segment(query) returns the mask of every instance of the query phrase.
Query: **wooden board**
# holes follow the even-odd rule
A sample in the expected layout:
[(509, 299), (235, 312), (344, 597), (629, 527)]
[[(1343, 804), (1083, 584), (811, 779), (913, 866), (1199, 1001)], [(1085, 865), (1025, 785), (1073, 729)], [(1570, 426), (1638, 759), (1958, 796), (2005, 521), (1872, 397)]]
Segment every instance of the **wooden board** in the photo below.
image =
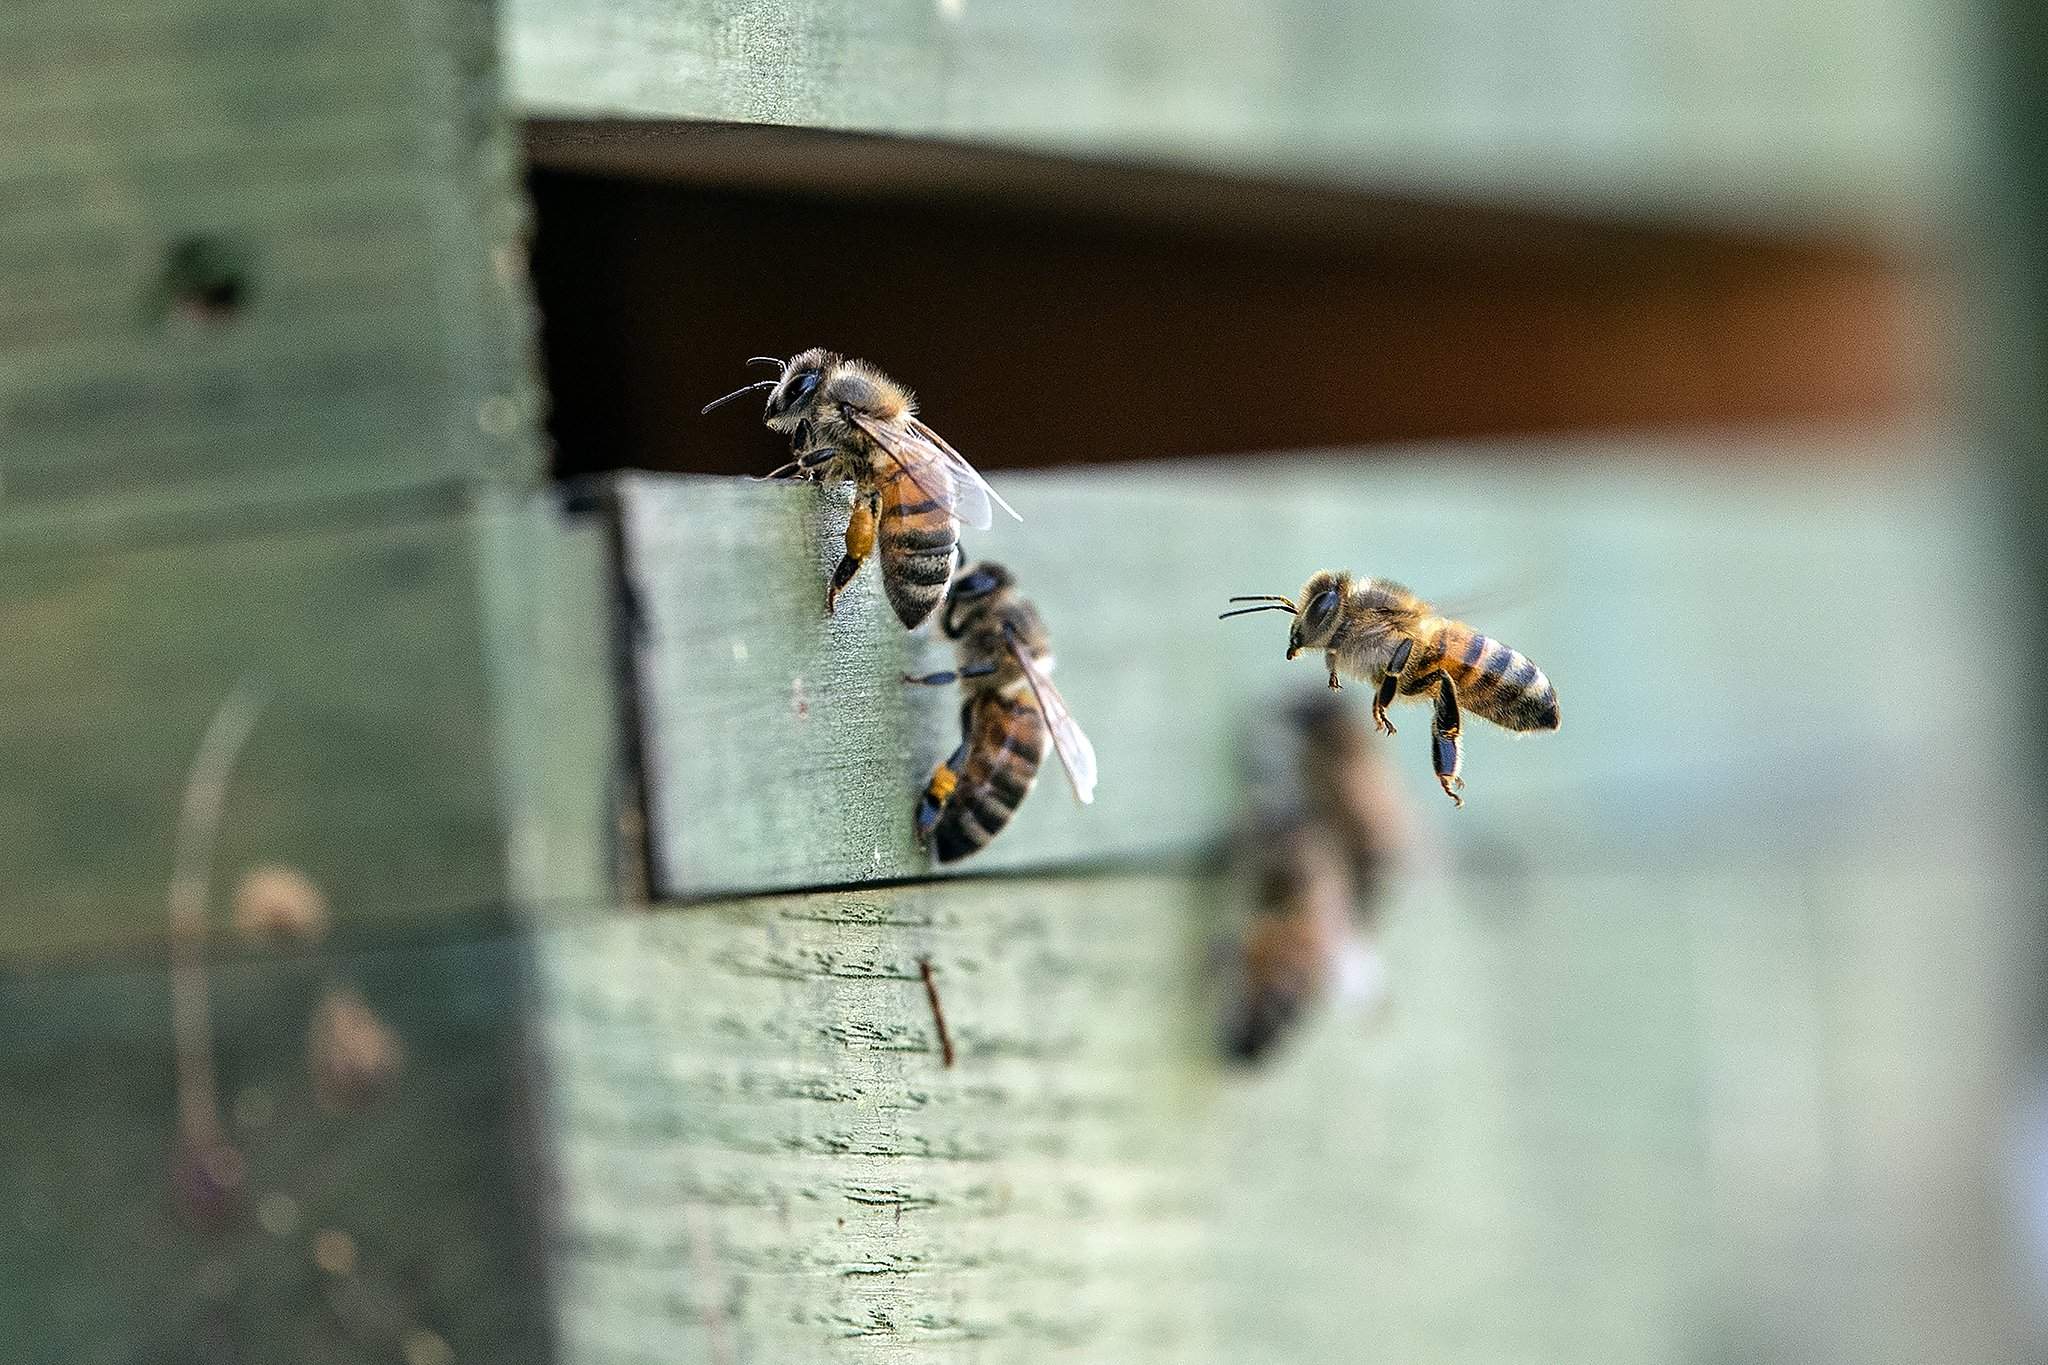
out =
[(515, 897), (530, 920), (559, 915), (579, 920), (624, 898), (644, 899), (644, 823), (637, 783), (623, 756), (624, 727), (616, 653), (620, 605), (615, 589), (611, 528), (573, 496), (496, 494), (485, 500), (476, 521), (483, 588), (483, 616), (493, 688), (497, 770), (505, 821), (504, 851)]
[(1013, 5), (976, 0), (805, 3), (734, 0), (682, 9), (648, 0), (514, 0), (504, 17), (511, 93), (519, 109), (544, 115), (714, 120), (837, 128), (1026, 146), (1097, 158), (1153, 159), (1444, 197), (1537, 202), (1626, 215), (1681, 213), (1706, 219), (1790, 222), (1930, 216), (1958, 134), (1957, 31), (1948, 12), (1909, 0), (1866, 0), (1794, 9), (1761, 1), (1530, 7), (1511, 0), (1382, 8), (1313, 0), (1263, 8), (1253, 23), (1232, 5), (1150, 3)]
[[(1202, 877), (1118, 875), (857, 890), (686, 907), (548, 934), (537, 946), (562, 1183), (558, 1265), (564, 1365), (685, 1358), (742, 1362), (1330, 1361), (1385, 1357), (1477, 1365), (1530, 1360), (1672, 1365), (1707, 1359), (2001, 1358), (1997, 1232), (1965, 1191), (1986, 1188), (1999, 1150), (2020, 912), (2004, 893), (2010, 863), (1886, 874), (1787, 857), (1766, 880), (1735, 868), (1502, 871), (1463, 858), (1400, 880), (1386, 908), (1387, 1000), (1378, 1014), (1326, 1012), (1264, 1071), (1220, 1071), (1203, 975), (1221, 888)], [(917, 966), (931, 962), (959, 1057), (944, 1068)]]
[[(2005, 769), (1983, 711), (1931, 706), (1896, 670), (1925, 649), (1928, 621), (1962, 639), (1996, 631), (1998, 566), (1972, 522), (1980, 495), (1962, 474), (1939, 471), (1953, 444), (1936, 433), (1888, 436), (1890, 462), (1916, 471), (1891, 483), (1859, 473), (1869, 449), (1779, 433), (1703, 450), (1662, 442), (1620, 442), (1582, 463), (1543, 445), (1274, 462), (997, 477), (1027, 521), (967, 535), (969, 550), (1010, 564), (1052, 629), (1062, 689), (1098, 749), (1103, 777), (1095, 806), (1077, 808), (1053, 769), (971, 872), (1139, 862), (1198, 854), (1228, 827), (1241, 787), (1234, 745), (1253, 714), (1319, 679), (1315, 661), (1285, 662), (1283, 618), (1214, 619), (1231, 593), (1294, 592), (1316, 567), (1345, 566), (1406, 580), (1537, 659), (1560, 690), (1563, 730), (1519, 739), (1481, 724), (1467, 732), (1468, 806), (1452, 811), (1430, 778), (1426, 715), (1404, 707), (1383, 750), (1421, 813), (1426, 837), (1507, 863), (1598, 865), (1613, 857), (1697, 860), (1701, 849), (1900, 851), (2005, 837), (1961, 812), (1977, 782)], [(643, 626), (633, 640), (656, 890), (670, 898), (925, 875), (909, 822), (924, 777), (958, 740), (954, 691), (901, 687), (900, 674), (949, 666), (950, 651), (899, 629), (869, 567), (827, 620), (821, 590), (838, 551), (844, 499), (802, 487), (631, 475), (619, 481), (631, 597)], [(1950, 657), (1951, 684), (1998, 710), (1988, 657)]]
[[(521, 212), (512, 198), (487, 9), (468, 0), (380, 0), (339, 8), (297, 0), (194, 0), (93, 9), (34, 0), (12, 7), (0, 75), (0, 273), (16, 282), (0, 300), (0, 544), (120, 538), (206, 520), (209, 512), (377, 494), (482, 474), (528, 476), (537, 464), (531, 419), (539, 409), (523, 356), (526, 329)], [(194, 243), (230, 263), (240, 285), (233, 307), (206, 318), (163, 297), (169, 264)]]
[[(384, 1365), (434, 1350), (428, 1332), (459, 1360), (542, 1360), (547, 1349), (529, 1142), (532, 1094), (520, 1037), (527, 996), (520, 949), (490, 940), (218, 966), (210, 973), (216, 1056), (230, 1137), (248, 1164), (243, 1198), (217, 1219), (194, 1220), (172, 1177), (176, 1114), (166, 974), (161, 967), (102, 965), (50, 974), (0, 976), (0, 1189), (7, 1235), (0, 1237), (0, 1355), (18, 1362), (258, 1360)], [(358, 1111), (333, 1111), (318, 1104), (307, 1071), (309, 1017), (330, 981), (355, 989), (398, 1039), (405, 1061), (387, 1097)], [(320, 1233), (344, 1235), (354, 1263), (341, 1272), (317, 1263)]]
[(268, 695), (228, 787), (216, 860), (219, 904), (249, 866), (276, 862), (298, 867), (325, 890), (339, 920), (356, 924), (503, 907), (508, 887), (499, 772), (494, 768), (492, 688), (484, 651), (474, 519), (448, 510), (354, 528), (212, 540), (103, 553), (84, 551), (10, 561), (0, 593), (0, 635), (9, 641), (0, 763), (0, 954), (71, 955), (161, 940), (178, 803), (203, 730), (241, 678), (256, 678)]
[[(563, 1204), (557, 1255), (564, 1362), (1034, 1360), (1182, 1361), (1208, 1359), (1213, 1326), (1187, 1311), (1190, 1293), (1208, 1283), (1209, 1214), (1220, 1175), (1190, 1121), (1204, 1102), (1200, 1038), (1182, 998), (1202, 948), (1185, 881), (1126, 877), (752, 900), (556, 931), (538, 945)], [(944, 1067), (919, 961), (930, 960), (958, 1063)]]

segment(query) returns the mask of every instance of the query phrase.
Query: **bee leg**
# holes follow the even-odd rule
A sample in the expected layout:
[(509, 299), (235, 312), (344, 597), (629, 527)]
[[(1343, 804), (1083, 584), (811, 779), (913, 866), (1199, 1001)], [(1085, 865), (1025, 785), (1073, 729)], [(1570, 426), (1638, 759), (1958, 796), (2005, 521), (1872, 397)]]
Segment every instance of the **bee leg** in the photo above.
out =
[(1326, 667), (1328, 671), (1328, 685), (1331, 690), (1341, 690), (1342, 686), (1337, 669), (1337, 655), (1333, 651), (1326, 654)]
[(822, 447), (810, 451), (799, 453), (795, 458), (767, 474), (753, 477), (753, 481), (775, 481), (791, 478), (810, 480), (819, 476), (821, 466), (837, 453), (832, 447)]
[(1398, 674), (1389, 673), (1382, 680), (1372, 704), (1372, 716), (1376, 730), (1391, 736), (1398, 732), (1388, 716), (1388, 707), (1394, 699), (1399, 683)]
[(1376, 729), (1390, 736), (1397, 732), (1387, 714), (1388, 708), (1395, 698), (1400, 684), (1400, 676), (1406, 665), (1412, 648), (1412, 639), (1403, 639), (1397, 647), (1377, 690), (1372, 707), (1372, 715)]
[(1440, 785), (1456, 806), (1462, 807), (1463, 801), (1456, 790), (1464, 785), (1460, 772), (1462, 757), (1460, 741), (1460, 714), (1452, 682), (1449, 677), (1439, 673), (1436, 678), (1437, 698), (1432, 722), (1433, 764)]
[(879, 493), (856, 500), (845, 535), (845, 550), (826, 592), (825, 607), (828, 614), (835, 613), (837, 598), (851, 580), (873, 548), (878, 513)]
[(902, 681), (907, 684), (940, 686), (950, 684), (959, 679), (987, 676), (994, 673), (997, 667), (994, 663), (979, 662), (957, 670), (947, 670), (919, 676), (906, 674), (902, 676)]
[(946, 761), (935, 768), (919, 801), (915, 814), (915, 833), (920, 844), (925, 843), (936, 825), (945, 804), (957, 786), (959, 769), (965, 764), (968, 745), (964, 740)]

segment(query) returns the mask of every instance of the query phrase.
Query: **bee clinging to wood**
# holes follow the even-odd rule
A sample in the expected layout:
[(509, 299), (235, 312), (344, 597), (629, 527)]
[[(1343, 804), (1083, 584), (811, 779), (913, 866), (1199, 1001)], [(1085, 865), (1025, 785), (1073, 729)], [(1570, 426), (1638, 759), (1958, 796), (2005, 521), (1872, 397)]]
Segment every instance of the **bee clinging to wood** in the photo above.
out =
[(1231, 1059), (1257, 1062), (1318, 1002), (1331, 995), (1362, 997), (1374, 994), (1380, 975), (1378, 953), (1367, 935), (1386, 892), (1386, 877), (1407, 843), (1404, 811), (1366, 732), (1328, 693), (1304, 698), (1263, 723), (1250, 738), (1250, 795), (1235, 834), (1231, 858), (1241, 915), (1228, 961), (1232, 964), (1222, 1043)]
[(1050, 679), (1054, 663), (1048, 632), (1034, 606), (1016, 591), (1011, 573), (999, 564), (985, 562), (964, 567), (953, 581), (939, 622), (946, 637), (957, 642), (957, 668), (903, 679), (913, 685), (944, 685), (958, 681), (965, 695), (960, 712), (962, 740), (952, 755), (934, 770), (915, 812), (916, 833), (938, 862), (954, 862), (982, 849), (1005, 827), (1033, 785), (1048, 744), (1057, 752), (1079, 802), (1092, 803), (1096, 777), (1095, 752)]
[(1381, 578), (1356, 580), (1347, 572), (1322, 571), (1310, 578), (1297, 600), (1277, 595), (1236, 596), (1229, 600), (1257, 604), (1222, 613), (1220, 619), (1271, 609), (1294, 615), (1286, 657), (1291, 660), (1306, 650), (1324, 653), (1330, 689), (1340, 688), (1340, 673), (1376, 686), (1372, 709), (1375, 727), (1389, 735), (1396, 732), (1386, 712), (1397, 698), (1433, 699), (1433, 768), (1445, 793), (1461, 807), (1461, 717), (1466, 710), (1511, 731), (1557, 730), (1560, 722), (1556, 692), (1539, 668), (1522, 654), (1442, 615), (1403, 586)]
[(705, 413), (754, 391), (768, 390), (764, 419), (769, 428), (791, 437), (793, 459), (764, 478), (855, 484), (854, 504), (844, 538), (844, 552), (825, 594), (827, 612), (879, 541), (884, 589), (903, 626), (916, 629), (943, 600), (955, 561), (958, 522), (982, 529), (992, 524), (991, 502), (1018, 517), (961, 455), (918, 417), (915, 397), (872, 365), (815, 347), (786, 360), (754, 356), (749, 362), (779, 366), (779, 376), (749, 384), (705, 406)]

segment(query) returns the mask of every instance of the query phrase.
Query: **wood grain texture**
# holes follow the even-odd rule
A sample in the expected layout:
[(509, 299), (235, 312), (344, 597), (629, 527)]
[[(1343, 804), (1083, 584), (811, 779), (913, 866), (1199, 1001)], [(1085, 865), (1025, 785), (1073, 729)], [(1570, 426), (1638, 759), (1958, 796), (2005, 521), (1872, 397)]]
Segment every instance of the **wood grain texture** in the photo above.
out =
[[(1679, 1365), (1714, 1360), (2004, 1359), (1993, 1191), (2015, 1023), (2011, 945), (2024, 929), (2008, 862), (1884, 874), (1788, 856), (1761, 879), (1745, 869), (1500, 870), (1457, 856), (1413, 862), (1386, 905), (1387, 1003), (1374, 1015), (1326, 1011), (1265, 1070), (1221, 1072), (1203, 970), (1221, 886), (1187, 874), (1025, 879), (762, 898), (681, 908), (548, 934), (537, 947), (564, 1203), (556, 1247), (565, 1365), (689, 1358), (735, 1362), (1246, 1361), (1314, 1365), (1369, 1359)], [(917, 965), (932, 962), (960, 1057), (944, 1069)]]
[(554, 493), (528, 498), (500, 491), (486, 498), (475, 520), (487, 656), (492, 686), (496, 773), (504, 812), (506, 869), (517, 903), (531, 922), (555, 915), (585, 918), (597, 907), (645, 897), (641, 799), (622, 755), (624, 701), (617, 662), (618, 604), (610, 531), (602, 519)]
[(268, 692), (249, 744), (230, 780), (216, 862), (219, 897), (254, 863), (294, 864), (322, 886), (342, 921), (360, 923), (504, 906), (508, 881), (473, 518), (459, 512), (427, 510), (380, 525), (169, 544), (123, 552), (78, 551), (10, 563), (0, 597), (0, 632), (10, 641), (0, 751), (0, 948), (7, 955), (72, 955), (160, 941), (179, 799), (202, 729), (239, 679), (253, 676)]
[[(1231, 593), (1294, 592), (1317, 567), (1346, 566), (1403, 580), (1535, 658), (1560, 690), (1562, 732), (1518, 739), (1483, 725), (1467, 731), (1468, 807), (1456, 813), (1433, 791), (1424, 713), (1405, 707), (1383, 749), (1435, 838), (1512, 863), (1702, 857), (1701, 849), (1839, 848), (1890, 854), (1927, 847), (1947, 808), (2010, 764), (1977, 713), (1928, 706), (1898, 670), (1937, 619), (1959, 639), (1997, 629), (1999, 567), (1973, 522), (1981, 493), (1960, 474), (1937, 469), (1952, 444), (1926, 432), (1894, 434), (1881, 448), (1899, 478), (1845, 477), (1871, 450), (1781, 434), (1704, 450), (1668, 442), (1619, 442), (1589, 461), (1588, 448), (1499, 445), (1449, 459), (1441, 452), (1102, 471), (997, 477), (1027, 521), (967, 535), (969, 552), (1005, 561), (1050, 625), (1064, 694), (1099, 751), (1102, 779), (1095, 806), (1077, 808), (1053, 769), (971, 872), (1180, 857), (1202, 850), (1228, 826), (1238, 788), (1233, 747), (1252, 711), (1319, 677), (1315, 661), (1284, 662), (1284, 619), (1214, 620)], [(948, 666), (949, 650), (899, 630), (868, 568), (829, 620), (820, 608), (844, 507), (831, 493), (726, 480), (625, 476), (619, 486), (627, 534), (657, 891), (670, 897), (845, 883), (927, 873), (909, 830), (915, 793), (958, 738), (954, 690), (900, 687), (900, 673)], [(1968, 653), (1950, 662), (1994, 699), (1989, 659)], [(1743, 453), (1796, 457), (1775, 469)], [(1964, 826), (1972, 845), (2005, 836)]]
[[(489, 7), (471, 0), (380, 0), (339, 8), (296, 0), (181, 0), (92, 10), (34, 0), (12, 7), (0, 70), (0, 137), (11, 151), (0, 171), (0, 273), (15, 283), (0, 300), (0, 538), (13, 547), (88, 538), (104, 543), (151, 529), (322, 497), (356, 497), (485, 474), (527, 479), (538, 465), (531, 421), (538, 408), (524, 354), (523, 214), (512, 194), (510, 154), (498, 113)], [(232, 256), (243, 279), (235, 308), (209, 318), (161, 295), (168, 262), (195, 241)]]
[(531, 114), (721, 120), (863, 130), (1283, 174), (1446, 197), (1550, 203), (1598, 211), (1776, 222), (1929, 216), (1956, 136), (1956, 32), (1946, 11), (1901, 0), (1816, 5), (1615, 3), (1536, 8), (1506, 0), (1387, 9), (1316, 0), (1264, 7), (1253, 17), (1220, 3), (1021, 4), (1010, 0), (892, 0), (883, 4), (729, 0), (685, 10), (644, 0), (513, 0), (504, 19), (513, 102)]
[[(523, 1127), (530, 1117), (521, 1033), (527, 989), (519, 948), (502, 940), (215, 965), (210, 974), (218, 1062), (230, 1138), (248, 1163), (243, 1195), (217, 1218), (196, 1223), (176, 1195), (172, 1052), (165, 972), (159, 967), (98, 965), (73, 971), (0, 977), (0, 1026), (8, 1039), (0, 1076), (0, 1351), (18, 1362), (299, 1361), (379, 1365), (405, 1359), (410, 1334), (430, 1331), (460, 1360), (538, 1361), (547, 1349)], [(405, 1062), (387, 1098), (355, 1113), (322, 1108), (307, 1077), (307, 1021), (330, 980), (357, 990), (403, 1047)], [(314, 1241), (322, 1231), (344, 1233), (355, 1253), (345, 1274), (318, 1267)]]
[[(1211, 1210), (1221, 1175), (1194, 1120), (1204, 1105), (1204, 1037), (1183, 995), (1202, 953), (1186, 879), (1117, 877), (756, 899), (557, 931), (537, 944), (563, 1203), (556, 1253), (564, 1362), (709, 1361), (1180, 1361), (1208, 1359), (1215, 1326), (1189, 1308), (1209, 1274)], [(930, 961), (959, 1060), (944, 1068), (918, 962)]]

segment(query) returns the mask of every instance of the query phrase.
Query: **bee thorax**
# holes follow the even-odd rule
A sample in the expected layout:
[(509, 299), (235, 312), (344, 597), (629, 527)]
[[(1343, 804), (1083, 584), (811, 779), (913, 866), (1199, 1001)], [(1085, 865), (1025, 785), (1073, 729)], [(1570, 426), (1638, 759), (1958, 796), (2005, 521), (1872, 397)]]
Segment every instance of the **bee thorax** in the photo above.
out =
[(1337, 643), (1334, 652), (1339, 671), (1363, 681), (1376, 681), (1390, 671), (1401, 639), (1395, 632), (1372, 626), (1361, 626), (1349, 632)]

